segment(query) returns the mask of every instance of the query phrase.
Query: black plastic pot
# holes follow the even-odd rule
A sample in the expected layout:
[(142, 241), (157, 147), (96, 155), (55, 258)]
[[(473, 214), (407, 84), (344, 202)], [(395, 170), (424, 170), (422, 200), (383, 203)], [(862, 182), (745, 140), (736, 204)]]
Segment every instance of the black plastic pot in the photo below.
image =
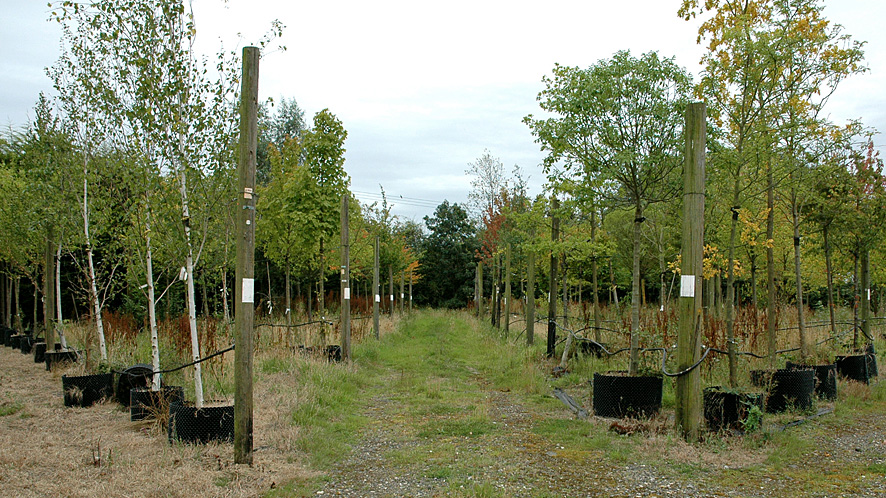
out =
[(20, 344), (19, 344), (22, 354), (29, 354), (31, 353), (34, 340), (30, 335), (24, 335), (20, 340)]
[(138, 421), (155, 417), (159, 414), (165, 411), (168, 413), (169, 407), (174, 403), (181, 403), (185, 400), (182, 386), (164, 386), (158, 391), (151, 391), (150, 388), (134, 388), (130, 390), (130, 417), (131, 421)]
[(815, 395), (821, 399), (828, 400), (835, 400), (837, 397), (837, 368), (835, 364), (817, 365), (810, 365), (798, 364), (788, 361), (785, 368), (792, 370), (810, 369), (814, 371), (815, 379), (815, 386), (814, 391)]
[(43, 363), (45, 360), (46, 342), (35, 342), (33, 345), (34, 363)]
[(871, 355), (867, 354), (857, 354), (855, 355), (842, 355), (836, 356), (835, 362), (838, 374), (847, 379), (864, 383), (868, 383), (872, 377), (871, 367), (876, 367), (870, 359)]
[(2, 331), (2, 336), (0, 336), (0, 339), (2, 339), (2, 344), (6, 346), (9, 346), (9, 339), (12, 335), (16, 334), (16, 331), (10, 328), (8, 328), (4, 327)]
[(774, 371), (770, 370), (761, 370), (751, 371), (751, 379), (753, 384), (764, 389), (766, 393), (766, 400), (765, 404), (767, 412), (776, 413), (792, 408), (800, 410), (805, 410), (812, 407), (815, 384), (815, 373), (812, 369), (798, 370), (779, 369)]
[(20, 342), (23, 335), (21, 334), (14, 334), (9, 337), (7, 341), (6, 345), (14, 349), (20, 349)]
[(342, 351), (341, 346), (337, 345), (330, 345), (325, 347), (325, 352), (327, 360), (331, 362), (340, 362), (342, 358)]
[(86, 407), (90, 406), (104, 398), (110, 398), (113, 393), (113, 384), (114, 376), (111, 372), (106, 374), (101, 374), (78, 376), (62, 376), (62, 383), (64, 394), (64, 405), (67, 407), (77, 406)]
[(762, 393), (724, 391), (719, 385), (703, 389), (703, 406), (704, 418), (710, 431), (719, 431), (729, 429), (744, 430), (742, 422), (747, 418), (748, 412), (754, 405), (763, 410), (764, 398)]
[(631, 376), (618, 372), (603, 374), (595, 373), (593, 379), (593, 408), (595, 415), (602, 417), (618, 418), (629, 417), (649, 417), (655, 415), (661, 407), (663, 381), (661, 377), (651, 376)]
[(48, 351), (43, 354), (47, 372), (58, 366), (77, 362), (79, 358), (78, 352), (74, 350), (70, 350), (66, 351)]
[(223, 441), (232, 442), (234, 437), (234, 405), (218, 406), (206, 406), (199, 409), (188, 403), (173, 402), (170, 406), (170, 413), (168, 429), (168, 438), (170, 442), (177, 440), (188, 443), (206, 443), (212, 441)]
[(123, 370), (119, 377), (116, 387), (115, 394), (116, 400), (125, 406), (130, 406), (130, 390), (137, 388), (146, 388), (151, 386), (153, 370), (151, 365), (143, 364), (137, 364)]

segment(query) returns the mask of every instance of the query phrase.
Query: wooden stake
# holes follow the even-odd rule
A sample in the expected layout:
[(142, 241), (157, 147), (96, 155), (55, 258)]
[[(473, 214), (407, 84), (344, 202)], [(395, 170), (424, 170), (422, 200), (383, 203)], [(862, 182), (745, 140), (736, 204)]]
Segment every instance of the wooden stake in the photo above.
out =
[[(692, 103), (686, 109), (684, 187), (681, 284), (679, 301), (678, 360), (678, 370), (688, 369), (699, 360), (703, 323), (703, 305), (701, 291), (703, 267), (704, 205), (705, 173), (706, 108), (704, 103)], [(700, 370), (696, 368), (689, 373), (676, 378), (676, 426), (686, 440), (693, 442), (698, 440), (701, 417)]]
[(509, 332), (510, 313), (511, 301), (511, 262), (512, 244), (509, 243), (507, 247), (505, 269), (505, 290), (503, 318), (503, 322), (505, 337), (507, 337)]
[[(535, 254), (529, 249), (527, 256), (527, 275), (526, 292), (525, 296), (526, 300), (526, 325), (527, 345), (532, 346), (534, 342), (535, 318)], [(530, 239), (534, 238), (534, 233), (530, 233)]]
[(254, 306), (255, 186), (257, 138), (258, 77), (260, 51), (258, 47), (243, 47), (242, 84), (240, 114), (239, 207), (237, 214), (236, 240), (237, 254), (236, 262), (235, 315), (235, 399), (234, 430), (234, 463), (239, 464), (253, 464), (253, 340)]
[(380, 334), (379, 308), (381, 299), (380, 292), (380, 275), (380, 257), (379, 236), (375, 237), (374, 257), (373, 280), (373, 289), (372, 294), (374, 295), (373, 308), (373, 323), (375, 338), (379, 340)]
[(346, 361), (350, 359), (350, 335), (351, 331), (350, 316), (350, 286), (349, 251), (349, 215), (348, 211), (349, 203), (349, 193), (342, 194), (341, 209), (341, 306), (340, 310), (341, 316), (341, 338), (342, 358)]

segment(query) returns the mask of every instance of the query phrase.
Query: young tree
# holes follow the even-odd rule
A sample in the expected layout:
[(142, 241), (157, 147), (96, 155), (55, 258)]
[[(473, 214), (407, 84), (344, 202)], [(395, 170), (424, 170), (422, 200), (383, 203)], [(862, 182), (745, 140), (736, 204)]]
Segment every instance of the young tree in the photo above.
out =
[(691, 82), (690, 76), (671, 59), (662, 59), (653, 51), (635, 59), (625, 50), (585, 70), (556, 65), (552, 77), (543, 78), (546, 88), (538, 96), (541, 108), (555, 116), (547, 119), (537, 119), (530, 115), (523, 120), (530, 127), (543, 151), (549, 152), (545, 162), (546, 173), (554, 172), (554, 165), (561, 161), (564, 165), (563, 174), (611, 182), (616, 188), (603, 191), (612, 204), (631, 206), (634, 210), (630, 373), (636, 375), (639, 359), (640, 257), (641, 230), (645, 209), (649, 204), (674, 198), (677, 188), (673, 173), (682, 164), (681, 147), (682, 113), (688, 99)]

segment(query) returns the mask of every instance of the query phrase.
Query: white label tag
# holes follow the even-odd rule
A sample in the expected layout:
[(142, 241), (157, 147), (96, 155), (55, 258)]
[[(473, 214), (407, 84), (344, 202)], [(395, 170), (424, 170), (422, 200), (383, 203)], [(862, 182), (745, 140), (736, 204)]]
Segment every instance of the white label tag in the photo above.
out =
[(350, 291), (349, 287), (345, 287), (344, 290), (344, 298), (345, 300), (349, 300), (350, 298)]
[(375, 301), (376, 303), (380, 303), (380, 296), (381, 295), (377, 294), (375, 296)]
[(241, 303), (254, 303), (254, 279), (250, 278), (242, 278), (241, 297)]
[(688, 297), (692, 298), (695, 297), (695, 275), (681, 275), (680, 297)]
[(401, 300), (404, 299), (404, 293), (402, 293), (401, 292), (400, 297)]
[(867, 299), (869, 302), (871, 299), (871, 289), (866, 289)]
[(394, 301), (395, 298), (393, 294), (391, 294), (390, 297), (390, 301)]

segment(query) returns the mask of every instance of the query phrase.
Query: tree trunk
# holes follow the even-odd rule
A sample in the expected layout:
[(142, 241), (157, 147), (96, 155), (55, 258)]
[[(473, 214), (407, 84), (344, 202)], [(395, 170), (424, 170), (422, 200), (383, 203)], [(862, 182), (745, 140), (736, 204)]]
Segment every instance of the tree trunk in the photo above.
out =
[(812, 351), (806, 333), (803, 295), (801, 265), (800, 239), (799, 226), (799, 209), (797, 198), (796, 188), (792, 188), (791, 195), (791, 204), (793, 231), (794, 259), (794, 265), (798, 323), (798, 330), (799, 334), (801, 359), (806, 360), (811, 356)]
[(153, 266), (150, 205), (148, 211), (146, 225), (146, 251), (145, 255), (146, 269), (146, 279), (148, 299), (148, 311), (151, 341), (152, 365), (153, 374), (151, 387), (152, 391), (159, 391), (161, 387), (161, 374), (158, 373), (160, 369), (159, 339), (157, 322), (155, 288), (153, 276)]
[(372, 287), (373, 285), (373, 326), (374, 334), (376, 339), (380, 339), (380, 322), (379, 309), (381, 297), (380, 294), (380, 252), (379, 237), (375, 236), (374, 253), (373, 280)]
[(56, 249), (55, 264), (55, 294), (54, 298), (56, 309), (56, 325), (61, 346), (64, 351), (68, 349), (64, 326), (61, 298), (61, 269), (62, 247), (61, 236)]
[(870, 332), (870, 300), (871, 296), (870, 281), (870, 262), (869, 249), (865, 248), (861, 253), (861, 330), (869, 344), (873, 342), (873, 337)]
[(833, 279), (831, 253), (831, 248), (829, 242), (829, 226), (826, 224), (823, 228), (823, 246), (826, 265), (827, 289), (828, 307), (829, 311), (830, 329), (832, 337), (836, 334), (835, 311), (835, 307), (833, 285)]
[(767, 240), (771, 242), (767, 244), (767, 289), (768, 293), (767, 312), (767, 338), (768, 348), (769, 368), (775, 369), (776, 365), (776, 351), (777, 347), (776, 336), (777, 320), (775, 274), (774, 248), (772, 242), (774, 238), (774, 181), (771, 163), (767, 168), (767, 206), (768, 210), (767, 219)]
[[(530, 251), (527, 255), (527, 274), (526, 291), (525, 295), (526, 303), (525, 315), (526, 319), (526, 325), (527, 345), (531, 347), (534, 343), (535, 317), (535, 255)], [(530, 234), (531, 238), (535, 234)]]
[[(193, 247), (191, 239), (191, 232), (189, 212), (189, 204), (187, 191), (186, 173), (183, 168), (180, 172), (180, 191), (182, 206), (182, 222), (185, 236), (186, 246), (185, 271), (187, 298), (188, 317), (191, 340), (192, 354), (192, 361), (199, 362), (201, 358), (196, 316), (195, 290), (193, 274)], [(202, 408), (204, 402), (203, 395), (202, 374), (201, 363), (195, 363), (194, 368), (195, 402), (195, 408)]]
[[(555, 355), (556, 333), (557, 307), (557, 287), (558, 277), (557, 273), (558, 259), (555, 251), (552, 249), (550, 256), (549, 291), (548, 316), (548, 327), (546, 355), (551, 358)], [(559, 219), (556, 212), (559, 208), (559, 203), (558, 198), (554, 197), (551, 204), (552, 220), (551, 243), (556, 244), (559, 239)]]
[(617, 286), (615, 282), (614, 268), (613, 267), (612, 258), (609, 258), (609, 266), (611, 282), (610, 293), (612, 301), (614, 304), (616, 309), (616, 313), (620, 313), (617, 289)]
[(639, 340), (640, 302), (641, 298), (640, 293), (640, 263), (641, 225), (643, 221), (643, 208), (641, 202), (637, 201), (635, 208), (635, 218), (633, 226), (632, 277), (631, 322), (630, 356), (629, 375), (636, 375), (639, 367)]
[(505, 291), (504, 302), (503, 321), (505, 337), (508, 337), (511, 312), (511, 265), (512, 245), (509, 243), (507, 247), (505, 270)]
[[(601, 322), (599, 300), (598, 269), (597, 258), (597, 254), (594, 254), (592, 261), (592, 276), (593, 298), (594, 340), (599, 343), (602, 341), (600, 326), (601, 328)], [(591, 237), (592, 243), (596, 244), (596, 209), (592, 211), (591, 222)]]
[(389, 264), (389, 288), (390, 306), (389, 313), (392, 318), (393, 316), (395, 304), (394, 287), (393, 266)]
[(735, 334), (735, 277), (734, 273), (735, 257), (735, 248), (738, 230), (738, 224), (739, 218), (738, 207), (740, 188), (740, 180), (736, 177), (733, 193), (733, 204), (729, 239), (727, 251), (727, 269), (725, 321), (727, 344), (729, 376), (729, 387), (737, 387), (737, 364)]
[[(90, 233), (90, 225), (88, 205), (88, 183), (86, 161), (84, 157), (84, 176), (82, 212), (86, 250), (88, 266), (88, 271), (90, 291), (90, 297), (92, 304), (101, 357), (102, 362), (107, 361), (107, 351), (103, 324), (101, 304), (97, 286), (96, 277)], [(51, 344), (47, 341), (47, 348)]]
[(43, 289), (44, 299), (43, 303), (44, 333), (47, 345), (55, 345), (55, 327), (53, 317), (56, 313), (55, 298), (56, 285), (55, 284), (55, 275), (56, 265), (54, 260), (55, 252), (54, 230), (52, 224), (50, 224), (47, 231), (46, 238), (46, 243), (44, 247), (44, 262)]

